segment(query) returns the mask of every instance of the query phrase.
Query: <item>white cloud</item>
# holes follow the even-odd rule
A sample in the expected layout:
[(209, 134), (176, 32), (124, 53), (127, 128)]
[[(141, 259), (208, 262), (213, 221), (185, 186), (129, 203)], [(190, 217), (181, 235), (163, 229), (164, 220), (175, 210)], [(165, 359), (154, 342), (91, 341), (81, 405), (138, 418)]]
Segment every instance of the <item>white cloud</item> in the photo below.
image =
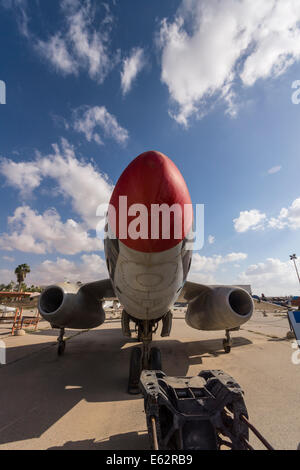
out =
[[(11, 2), (11, 6), (16, 7), (16, 11), (21, 11), (23, 17), (21, 32), (29, 39), (39, 54), (51, 63), (54, 68), (65, 75), (69, 74), (73, 74), (77, 75), (80, 70), (86, 70), (91, 78), (99, 83), (103, 82), (109, 72), (119, 60), (119, 52), (113, 55), (109, 49), (110, 30), (113, 22), (113, 18), (108, 4), (101, 4), (97, 6), (89, 0), (82, 2), (75, 0), (63, 0), (60, 4), (64, 20), (63, 27), (45, 40), (36, 37), (28, 28), (28, 20), (24, 4), (20, 7), (19, 2), (15, 3)], [(101, 7), (104, 11), (104, 16), (101, 22), (99, 22), (98, 15), (98, 11)]]
[(111, 114), (107, 110), (104, 106), (95, 106), (93, 107), (83, 107), (75, 110), (74, 115), (75, 116), (74, 123), (74, 129), (78, 132), (83, 133), (89, 142), (94, 141), (100, 145), (104, 143), (103, 142), (98, 130), (100, 128), (103, 132), (105, 137), (112, 138), (120, 144), (124, 145), (128, 142), (129, 135), (128, 131), (119, 125), (116, 118)]
[(282, 168), (282, 166), (278, 165), (279, 166), (275, 166), (271, 168), (268, 170), (268, 174), (274, 174), (279, 172)]
[(234, 227), (237, 232), (242, 233), (247, 231), (250, 230), (248, 229), (257, 230), (263, 227), (263, 224), (266, 218), (266, 215), (258, 210), (254, 209), (253, 209), (249, 211), (241, 211), (239, 217), (233, 220), (234, 223)]
[[(35, 266), (31, 266), (31, 273), (27, 275), (25, 282), (29, 285), (47, 285), (67, 280), (71, 282), (90, 282), (96, 279), (107, 278), (108, 276), (105, 262), (101, 257), (95, 254), (88, 254), (80, 256), (80, 262), (71, 261), (64, 258), (58, 258), (54, 261), (46, 260), (40, 264)], [(0, 270), (0, 283), (8, 283), (12, 279), (16, 279), (13, 270)]]
[(220, 264), (222, 264), (223, 260), (223, 257), (219, 255), (214, 255), (216, 256), (210, 257), (202, 256), (197, 253), (196, 252), (193, 256), (192, 260), (192, 264), (191, 268), (192, 272), (215, 272)]
[(29, 20), (28, 16), (26, 12), (26, 0), (2, 0), (2, 2), (0, 2), (0, 6), (2, 5), (5, 9), (10, 9), (14, 8), (15, 10), (15, 14), (19, 30), (20, 30), (21, 34), (28, 38), (30, 33), (29, 32), (28, 26)]
[(66, 141), (62, 139), (62, 150), (56, 145), (54, 145), (54, 154), (44, 157), (40, 157), (38, 161), (42, 174), (56, 180), (59, 186), (59, 192), (71, 200), (73, 210), (80, 215), (89, 228), (95, 229), (97, 221), (95, 216), (98, 205), (109, 202), (113, 187), (109, 182), (107, 176), (101, 173), (91, 164), (77, 159), (73, 148)]
[(259, 230), (264, 229), (267, 227), (270, 229), (282, 229), (287, 228), (295, 230), (300, 228), (300, 198), (296, 198), (288, 208), (282, 208), (279, 213), (279, 217), (267, 217), (266, 215), (255, 209), (248, 211), (241, 211), (239, 217), (233, 220), (235, 230), (240, 233), (244, 233), (250, 229), (255, 230)]
[(274, 217), (270, 218), (268, 224), (270, 228), (274, 228), (281, 229), (285, 228), (296, 229), (300, 229), (300, 198), (296, 198), (293, 202), (290, 207), (286, 208), (282, 208), (278, 217)]
[(68, 1), (61, 2), (66, 12), (69, 29), (67, 35), (78, 63), (84, 66), (88, 69), (90, 77), (102, 83), (112, 65), (113, 60), (109, 56), (107, 46), (107, 34), (102, 34), (96, 29), (92, 29), (91, 26), (94, 12), (89, 1), (82, 5), (78, 2)]
[(142, 48), (134, 48), (131, 52), (130, 56), (123, 60), (123, 69), (121, 72), (121, 83), (122, 91), (124, 95), (129, 92), (135, 79), (145, 65), (145, 61), (144, 52)]
[(238, 261), (242, 261), (246, 259), (247, 259), (247, 254), (243, 253), (234, 253), (234, 252), (227, 255), (226, 256), (224, 260), (224, 262), (228, 262), (230, 263)]
[(191, 270), (189, 276), (190, 279), (194, 279), (195, 281), (210, 284), (218, 283), (215, 278), (215, 273), (223, 267), (221, 266), (228, 264), (233, 263), (247, 259), (247, 254), (243, 253), (237, 253), (233, 252), (228, 254), (224, 256), (220, 255), (215, 255), (211, 257), (202, 256), (196, 252), (193, 256)]
[(35, 162), (20, 162), (16, 163), (11, 160), (4, 158), (0, 160), (0, 171), (6, 178), (9, 184), (14, 187), (18, 188), (23, 196), (25, 196), (40, 185), (41, 181), (41, 170), (37, 167)]
[(209, 235), (208, 238), (208, 243), (210, 244), (214, 244), (215, 242), (215, 237), (211, 235)]
[(7, 159), (3, 160), (0, 166), (0, 170), (4, 175), (8, 184), (18, 189), (23, 197), (39, 187), (45, 178), (50, 178), (56, 182), (55, 194), (62, 196), (71, 203), (73, 211), (79, 216), (79, 221), (71, 219), (63, 221), (55, 209), (50, 209), (41, 214), (38, 213), (26, 205), (17, 208), (13, 216), (8, 219), (9, 232), (0, 234), (0, 248), (11, 251), (15, 249), (20, 251), (41, 254), (56, 251), (65, 254), (74, 254), (84, 251), (88, 252), (104, 249), (101, 241), (91, 236), (90, 230), (95, 230), (100, 220), (96, 215), (97, 207), (101, 204), (108, 203), (113, 187), (109, 182), (107, 176), (100, 173), (93, 164), (77, 159), (74, 150), (66, 140), (62, 140), (61, 146), (53, 145), (53, 153), (44, 157), (38, 153), (35, 161), (18, 163)]
[(298, 0), (270, 0), (263, 2), (258, 0), (212, 0), (183, 0), (173, 22), (164, 19), (161, 24), (159, 41), (162, 51), (162, 62), (161, 81), (167, 85), (176, 108), (169, 113), (181, 124), (187, 127), (189, 118), (195, 113), (198, 117), (206, 113), (211, 100), (226, 99), (229, 114), (236, 115), (236, 105), (234, 97), (237, 83), (252, 86), (257, 80), (275, 77), (285, 72), (287, 68), (300, 59), (300, 4)]
[(15, 162), (12, 160), (4, 159), (0, 165), (0, 171), (6, 178), (8, 184), (20, 190), (22, 195), (27, 194), (34, 189), (38, 188), (44, 178), (52, 178), (57, 184), (56, 192), (66, 198), (71, 200), (72, 208), (80, 217), (89, 229), (95, 229), (98, 221), (96, 217), (96, 210), (98, 205), (109, 202), (113, 187), (109, 182), (107, 176), (99, 172), (95, 166), (77, 158), (73, 147), (63, 138), (60, 146), (56, 144), (53, 147), (53, 153), (45, 156), (38, 153), (36, 160), (25, 162)]
[(91, 237), (87, 231), (79, 224), (70, 218), (63, 224), (59, 215), (54, 209), (50, 209), (41, 214), (38, 213), (27, 206), (23, 206), (16, 209), (13, 216), (8, 218), (8, 225), (12, 230), (8, 233), (4, 233), (0, 234), (0, 249), (9, 251), (18, 250), (24, 252), (39, 254), (50, 253), (54, 251), (65, 254), (72, 255), (81, 252), (89, 252), (103, 249), (102, 241)]
[(64, 74), (77, 74), (78, 70), (78, 64), (72, 57), (69, 53), (66, 42), (59, 34), (56, 34), (47, 41), (38, 40), (36, 47), (41, 54), (43, 56), (52, 63), (56, 70), (60, 71)]
[(82, 255), (79, 263), (62, 258), (57, 258), (56, 262), (47, 260), (42, 263), (38, 266), (34, 268), (28, 277), (28, 283), (46, 285), (67, 280), (71, 282), (76, 282), (80, 281), (84, 283), (93, 281), (96, 279), (107, 278), (108, 276), (105, 262), (101, 257), (95, 254), (91, 254), (87, 255)]
[(222, 283), (237, 285), (250, 284), (252, 288), (252, 292), (260, 295), (262, 293), (268, 296), (295, 295), (299, 292), (299, 283), (297, 279), (294, 267), (291, 261), (282, 261), (275, 258), (269, 258), (262, 262), (250, 265), (235, 278), (230, 274), (225, 274), (224, 268), (228, 266), (236, 269), (241, 268), (237, 261), (242, 262), (247, 259), (247, 254), (243, 253), (230, 253), (223, 256), (219, 255), (215, 255), (211, 257), (202, 256), (196, 253), (193, 258), (189, 279), (199, 283), (212, 284), (224, 284)]
[(290, 261), (284, 261), (274, 258), (269, 258), (264, 262), (251, 265), (243, 272), (238, 276), (238, 282), (242, 284), (251, 284), (253, 293), (259, 294), (263, 293), (270, 296), (291, 295), (297, 295), (299, 292), (299, 285), (293, 265)]
[(3, 260), (4, 260), (8, 262), (13, 262), (15, 261), (14, 257), (6, 256), (2, 256)]
[(13, 270), (5, 269), (0, 269), (0, 284), (6, 284), (10, 283), (11, 280), (15, 280), (15, 278), (16, 278)]

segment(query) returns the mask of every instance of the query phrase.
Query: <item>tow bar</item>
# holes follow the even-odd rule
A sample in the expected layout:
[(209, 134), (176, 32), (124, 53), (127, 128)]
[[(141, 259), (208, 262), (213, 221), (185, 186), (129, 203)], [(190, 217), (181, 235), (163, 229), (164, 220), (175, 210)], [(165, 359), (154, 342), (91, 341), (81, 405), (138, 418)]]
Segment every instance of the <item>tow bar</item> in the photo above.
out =
[(249, 431), (250, 429), (268, 450), (274, 449), (249, 421), (247, 409), (243, 397), (243, 391), (233, 378), (221, 370), (205, 370), (200, 372), (198, 376), (192, 377), (168, 377), (162, 371), (145, 370), (141, 372), (140, 385), (144, 398), (144, 404), (151, 449), (156, 450), (221, 450), (227, 448), (234, 450), (254, 450), (249, 443)]

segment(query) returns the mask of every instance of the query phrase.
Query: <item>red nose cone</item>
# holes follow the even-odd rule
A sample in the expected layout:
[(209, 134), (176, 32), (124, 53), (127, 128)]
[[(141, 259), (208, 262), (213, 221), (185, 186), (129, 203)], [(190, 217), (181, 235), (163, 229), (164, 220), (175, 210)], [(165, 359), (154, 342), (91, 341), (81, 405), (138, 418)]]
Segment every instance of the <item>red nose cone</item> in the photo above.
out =
[[(170, 249), (182, 241), (192, 227), (193, 213), (190, 196), (185, 182), (180, 172), (176, 166), (168, 157), (157, 151), (149, 151), (140, 155), (130, 163), (120, 177), (113, 192), (110, 203), (116, 210), (115, 222), (110, 211), (108, 219), (111, 229), (123, 243), (133, 249), (143, 252), (158, 252)], [(158, 209), (159, 205), (164, 214)]]

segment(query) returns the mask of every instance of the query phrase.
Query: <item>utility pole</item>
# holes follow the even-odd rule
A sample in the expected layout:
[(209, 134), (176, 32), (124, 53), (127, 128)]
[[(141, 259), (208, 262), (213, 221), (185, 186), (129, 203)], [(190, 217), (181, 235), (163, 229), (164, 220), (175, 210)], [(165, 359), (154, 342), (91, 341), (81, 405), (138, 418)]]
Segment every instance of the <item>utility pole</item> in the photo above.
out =
[(297, 257), (296, 254), (292, 254), (294, 255), (290, 255), (290, 261), (291, 259), (294, 263), (295, 268), (297, 275), (299, 283), (300, 285), (300, 279), (299, 272), (297, 267), (296, 262)]

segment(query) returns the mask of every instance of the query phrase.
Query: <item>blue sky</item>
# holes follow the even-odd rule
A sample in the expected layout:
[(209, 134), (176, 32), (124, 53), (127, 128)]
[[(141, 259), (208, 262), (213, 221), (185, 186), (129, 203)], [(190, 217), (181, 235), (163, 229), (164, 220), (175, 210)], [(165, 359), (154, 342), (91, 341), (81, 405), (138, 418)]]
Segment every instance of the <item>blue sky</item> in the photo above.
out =
[(143, 151), (155, 149), (167, 154), (180, 169), (188, 185), (193, 202), (205, 204), (205, 247), (194, 256), (191, 278), (206, 283), (250, 283), (254, 291), (271, 295), (297, 293), (299, 289), (289, 254), (298, 252), (300, 227), (299, 152), (300, 106), (292, 103), (292, 83), (300, 79), (300, 7), (297, 0), (271, 0), (263, 4), (255, 0), (224, 0), (220, 6), (217, 0), (150, 1), (140, 0), (106, 2), (67, 0), (50, 2), (17, 0), (0, 0), (0, 79), (7, 84), (6, 104), (0, 107), (0, 282), (11, 281), (16, 264), (28, 262), (33, 270), (27, 282), (54, 282), (64, 279), (88, 281), (106, 276), (102, 245), (95, 237), (95, 211), (97, 204), (108, 200), (112, 189), (122, 171), (133, 158)]

